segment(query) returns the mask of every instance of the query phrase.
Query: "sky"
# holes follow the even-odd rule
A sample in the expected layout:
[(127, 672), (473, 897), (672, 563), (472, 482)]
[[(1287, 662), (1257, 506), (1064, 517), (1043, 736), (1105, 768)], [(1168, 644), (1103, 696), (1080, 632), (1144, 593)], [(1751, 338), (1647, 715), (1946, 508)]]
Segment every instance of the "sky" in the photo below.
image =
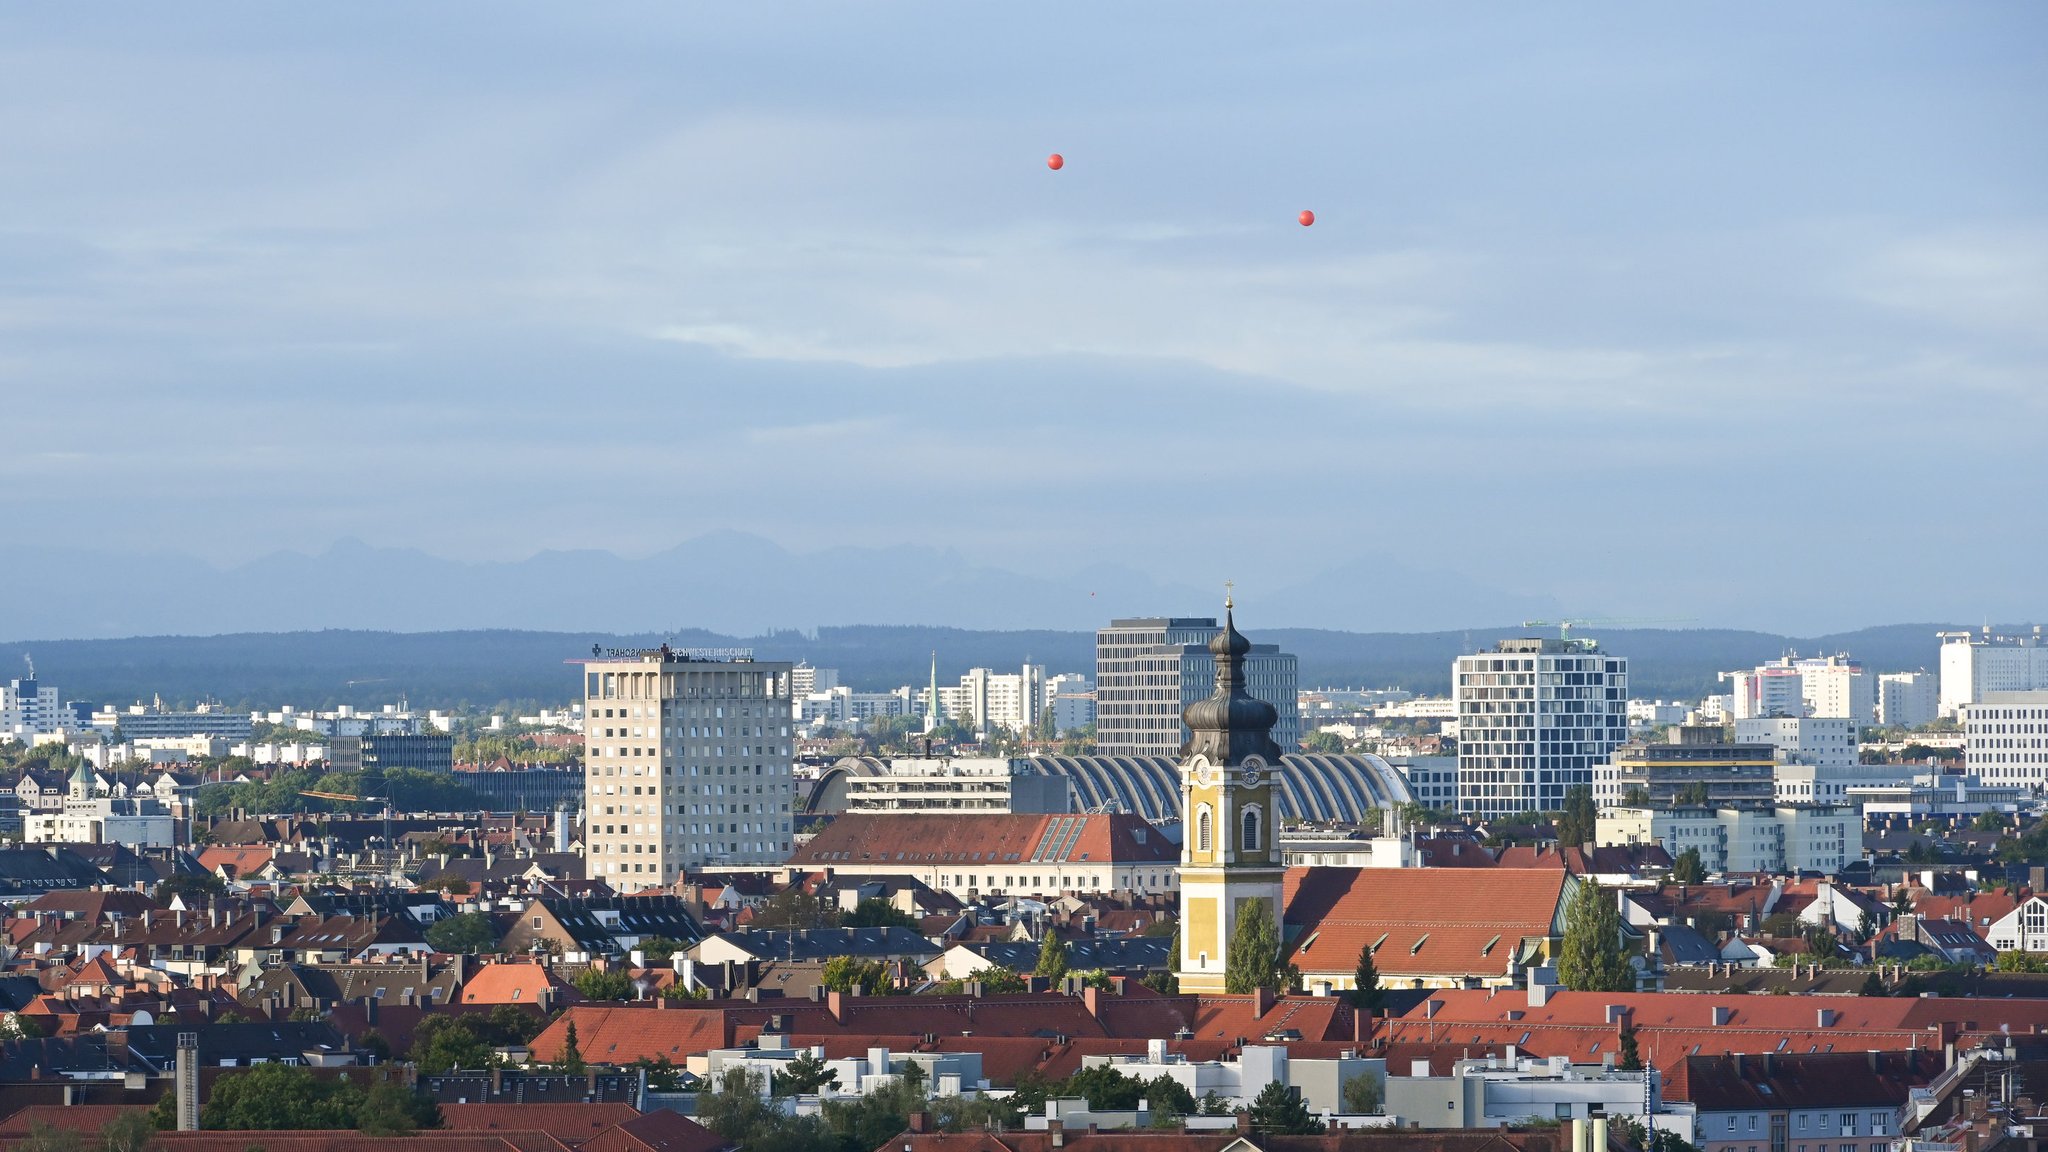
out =
[(1437, 586), (1599, 617), (1818, 632), (1900, 620), (2039, 620), (2048, 559), (2048, 131), (2048, 9), (2038, 5), (859, 4), (217, 4), (0, 7), (0, 517), (18, 554), (133, 567), (189, 558), (224, 569), (354, 541), (483, 565), (578, 549), (642, 559), (719, 532), (758, 535), (795, 555), (916, 545), (1037, 578), (1113, 565), (1178, 588), (1342, 582), (1357, 602), (1287, 626), (1367, 626)]

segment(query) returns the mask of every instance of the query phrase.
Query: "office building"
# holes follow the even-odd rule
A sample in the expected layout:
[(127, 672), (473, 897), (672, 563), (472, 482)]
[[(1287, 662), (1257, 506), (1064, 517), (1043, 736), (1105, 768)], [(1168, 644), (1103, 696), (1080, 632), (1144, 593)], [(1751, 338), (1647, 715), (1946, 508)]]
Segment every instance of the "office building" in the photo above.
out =
[(1485, 816), (1561, 808), (1568, 788), (1593, 785), (1595, 768), (1628, 738), (1626, 658), (1602, 653), (1594, 641), (1548, 638), (1502, 640), (1493, 651), (1456, 658), (1452, 671), (1458, 722), (1459, 811)]
[(1777, 717), (1738, 719), (1735, 726), (1737, 742), (1771, 746), (1777, 762), (1774, 773), (1778, 803), (1836, 805), (1847, 802), (1849, 788), (1898, 784), (1910, 779), (1915, 769), (1910, 765), (1860, 763), (1857, 723), (1846, 717)]
[(2039, 790), (2048, 787), (2048, 690), (2003, 692), (1987, 692), (1962, 708), (1966, 771), (1987, 783), (2024, 786)]
[(136, 704), (123, 709), (108, 707), (92, 712), (91, 723), (94, 728), (110, 733), (118, 731), (123, 740), (201, 736), (217, 737), (233, 741), (249, 740), (253, 730), (252, 715), (203, 704), (192, 710), (165, 709), (159, 704)]
[(828, 788), (843, 788), (843, 798), (828, 791), (820, 800), (833, 806), (822, 810), (858, 813), (961, 812), (1034, 813), (1068, 813), (1072, 788), (1066, 778), (1019, 769), (1019, 763), (1005, 758), (893, 758), (859, 757), (841, 761), (838, 776), (820, 782)]
[(1939, 707), (1942, 716), (1959, 717), (1962, 708), (1983, 699), (1987, 693), (2048, 690), (2048, 644), (2044, 644), (2041, 626), (2036, 625), (2028, 636), (1993, 635), (1987, 626), (1980, 634), (1966, 631), (1937, 633), (1940, 643), (1939, 678)]
[(38, 682), (31, 671), (30, 677), (10, 681), (0, 687), (0, 741), (11, 737), (25, 744), (33, 744), (35, 738), (83, 728), (78, 708), (61, 703), (57, 687)]
[(453, 772), (452, 737), (445, 735), (359, 735), (334, 737), (329, 744), (329, 766), (340, 771), (386, 771), (397, 768), (443, 773)]
[(1674, 859), (1690, 848), (1699, 850), (1705, 870), (1711, 873), (1767, 873), (1814, 872), (1833, 875), (1847, 864), (1852, 846), (1860, 853), (1861, 816), (1848, 806), (1786, 805), (1772, 808), (1691, 806), (1678, 808), (1620, 807), (1601, 810), (1596, 821), (1596, 836), (1599, 846), (1661, 844)]
[(792, 690), (795, 697), (801, 699), (815, 692), (824, 692), (840, 686), (839, 671), (834, 668), (817, 668), (805, 662), (799, 662), (792, 666)]
[(781, 862), (791, 847), (792, 762), (791, 751), (792, 666), (787, 663), (756, 661), (746, 650), (683, 650), (664, 647), (648, 650), (596, 650), (584, 664), (587, 872), (621, 890), (674, 883), (688, 866)]
[(1711, 805), (1772, 805), (1776, 800), (1775, 772), (1777, 767), (1776, 749), (1768, 743), (1729, 743), (1718, 725), (1680, 725), (1668, 741), (1634, 741), (1615, 750), (1610, 761), (1596, 769), (1593, 794), (1598, 807), (1629, 805), (1632, 794), (1651, 807), (1669, 807), (1683, 803)]
[[(1181, 718), (1186, 707), (1209, 696), (1215, 684), (1216, 662), (1206, 645), (1222, 631), (1213, 617), (1117, 619), (1096, 634), (1096, 741), (1098, 755), (1177, 758), (1190, 735)], [(1285, 753), (1299, 748), (1298, 673), (1296, 657), (1271, 644), (1257, 644), (1249, 651), (1244, 663), (1245, 691), (1273, 706), (1278, 715), (1271, 737)]]
[(1896, 728), (1916, 728), (1932, 722), (1940, 715), (1939, 700), (1939, 677), (1934, 673), (1923, 670), (1914, 672), (1882, 674), (1878, 680), (1877, 719), (1880, 725)]
[(1853, 719), (1859, 726), (1875, 723), (1875, 678), (1867, 674), (1861, 664), (1843, 655), (1802, 658), (1790, 655), (1750, 670), (1722, 674), (1721, 680), (1731, 684), (1735, 719), (1804, 715)]
[(1046, 709), (1051, 718), (1054, 735), (1061, 735), (1081, 729), (1096, 722), (1096, 697), (1094, 682), (1087, 676), (1076, 673), (1064, 673), (1047, 678), (1045, 683)]

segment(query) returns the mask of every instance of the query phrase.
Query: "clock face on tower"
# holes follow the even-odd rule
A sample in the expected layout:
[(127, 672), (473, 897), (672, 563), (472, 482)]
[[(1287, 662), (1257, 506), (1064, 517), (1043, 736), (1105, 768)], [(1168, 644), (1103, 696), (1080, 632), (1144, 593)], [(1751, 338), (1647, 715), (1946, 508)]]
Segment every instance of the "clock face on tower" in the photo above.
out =
[(1245, 787), (1255, 787), (1260, 783), (1265, 764), (1262, 758), (1254, 756), (1246, 759), (1240, 769), (1240, 784)]

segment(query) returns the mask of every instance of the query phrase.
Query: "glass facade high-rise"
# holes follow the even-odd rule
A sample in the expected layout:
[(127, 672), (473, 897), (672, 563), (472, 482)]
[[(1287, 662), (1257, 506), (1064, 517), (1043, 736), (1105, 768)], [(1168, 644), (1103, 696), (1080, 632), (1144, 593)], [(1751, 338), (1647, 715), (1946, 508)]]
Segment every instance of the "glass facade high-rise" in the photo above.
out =
[[(1152, 756), (1177, 758), (1189, 734), (1182, 720), (1183, 709), (1210, 695), (1215, 686), (1216, 662), (1206, 645), (1222, 631), (1215, 618), (1118, 618), (1097, 633), (1095, 712), (1097, 754), (1104, 756)], [(1249, 695), (1273, 705), (1279, 718), (1270, 735), (1286, 754), (1298, 751), (1300, 734), (1297, 658), (1272, 644), (1256, 644), (1244, 659), (1244, 688)]]
[(1595, 768), (1628, 739), (1626, 658), (1601, 653), (1590, 640), (1527, 638), (1501, 641), (1493, 651), (1457, 657), (1453, 670), (1453, 689), (1458, 715), (1458, 807), (1461, 812), (1492, 816), (1561, 809), (1568, 788), (1593, 785)]

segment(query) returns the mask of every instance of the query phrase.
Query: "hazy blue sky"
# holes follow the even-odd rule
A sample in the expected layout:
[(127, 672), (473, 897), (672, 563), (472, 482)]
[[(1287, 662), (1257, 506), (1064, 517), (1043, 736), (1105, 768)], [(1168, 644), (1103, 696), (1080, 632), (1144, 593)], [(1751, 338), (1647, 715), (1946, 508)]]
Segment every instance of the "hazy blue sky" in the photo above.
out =
[(1588, 612), (1813, 631), (1893, 620), (2038, 618), (2048, 578), (2048, 8), (2038, 4), (1387, 5), (949, 4), (12, 5), (0, 10), (0, 517), (15, 545), (194, 555), (224, 566), (346, 538), (486, 561), (579, 547), (646, 556), (708, 531), (746, 529), (795, 550), (915, 542), (1030, 574), (1120, 563), (1179, 585), (1260, 588), (1343, 567), (1369, 605), (1374, 559)]

